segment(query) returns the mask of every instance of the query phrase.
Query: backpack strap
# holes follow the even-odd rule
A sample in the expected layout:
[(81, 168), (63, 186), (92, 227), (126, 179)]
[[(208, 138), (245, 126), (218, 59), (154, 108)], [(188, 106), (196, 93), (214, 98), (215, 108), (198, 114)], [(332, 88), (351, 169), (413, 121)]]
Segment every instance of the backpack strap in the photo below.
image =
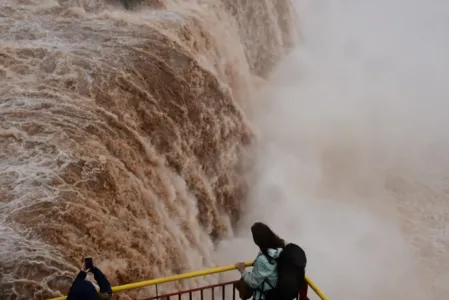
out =
[(265, 278), (262, 284), (262, 287), (265, 283), (272, 289), (277, 288), (274, 286)]

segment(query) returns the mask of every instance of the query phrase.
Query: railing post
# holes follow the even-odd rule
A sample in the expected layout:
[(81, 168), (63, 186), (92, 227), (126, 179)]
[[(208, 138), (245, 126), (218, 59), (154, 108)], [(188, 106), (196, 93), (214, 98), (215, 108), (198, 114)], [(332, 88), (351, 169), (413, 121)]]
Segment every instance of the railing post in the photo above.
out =
[(225, 299), (226, 289), (226, 285), (223, 285), (222, 288), (222, 300), (227, 300)]
[(307, 281), (304, 281), (304, 282), (300, 290), (299, 300), (309, 300), (307, 296), (308, 290), (308, 285)]

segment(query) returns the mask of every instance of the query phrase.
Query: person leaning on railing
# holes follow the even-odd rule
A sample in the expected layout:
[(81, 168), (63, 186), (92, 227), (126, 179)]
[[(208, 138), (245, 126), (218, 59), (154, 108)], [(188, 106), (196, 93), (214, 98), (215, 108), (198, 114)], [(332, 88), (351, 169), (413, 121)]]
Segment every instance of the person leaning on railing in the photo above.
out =
[[(68, 294), (67, 300), (109, 300), (112, 298), (112, 291), (111, 286), (108, 280), (101, 270), (95, 266), (90, 269), (85, 269), (84, 262), (80, 271), (77, 276), (73, 282)], [(93, 283), (86, 279), (87, 275), (90, 271), (94, 276), (94, 278), (98, 284), (100, 289), (99, 294), (93, 284)]]
[(285, 246), (285, 242), (280, 238), (266, 225), (260, 222), (255, 222), (251, 228), (251, 230), (254, 242), (259, 248), (259, 252), (254, 262), (252, 271), (245, 270), (245, 263), (237, 263), (235, 266), (242, 276), (240, 280), (235, 287), (239, 292), (240, 298), (244, 300), (248, 299), (252, 296), (254, 300), (264, 300), (266, 292), (276, 287), (278, 278), (277, 265), (277, 259)]

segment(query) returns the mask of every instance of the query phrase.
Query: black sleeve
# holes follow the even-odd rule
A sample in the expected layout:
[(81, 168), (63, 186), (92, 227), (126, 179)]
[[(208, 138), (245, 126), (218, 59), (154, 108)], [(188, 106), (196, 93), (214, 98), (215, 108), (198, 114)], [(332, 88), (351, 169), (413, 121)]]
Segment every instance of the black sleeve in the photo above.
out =
[(84, 281), (87, 275), (87, 273), (83, 271), (80, 271), (75, 279), (72, 284), (67, 297), (67, 300), (71, 300), (73, 292), (77, 289), (77, 286), (79, 283)]
[(100, 292), (103, 293), (113, 294), (112, 293), (111, 285), (105, 275), (101, 272), (101, 270), (96, 267), (95, 267), (91, 269), (91, 271), (94, 275), (94, 277), (100, 288)]

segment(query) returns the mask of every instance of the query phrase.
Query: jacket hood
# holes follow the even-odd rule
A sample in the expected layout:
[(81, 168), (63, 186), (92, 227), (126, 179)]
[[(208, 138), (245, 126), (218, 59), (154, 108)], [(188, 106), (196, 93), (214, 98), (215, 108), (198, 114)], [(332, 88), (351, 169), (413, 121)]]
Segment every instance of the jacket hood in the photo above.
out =
[(268, 249), (268, 254), (271, 258), (276, 259), (278, 258), (283, 249), (282, 248), (279, 248), (275, 249)]

